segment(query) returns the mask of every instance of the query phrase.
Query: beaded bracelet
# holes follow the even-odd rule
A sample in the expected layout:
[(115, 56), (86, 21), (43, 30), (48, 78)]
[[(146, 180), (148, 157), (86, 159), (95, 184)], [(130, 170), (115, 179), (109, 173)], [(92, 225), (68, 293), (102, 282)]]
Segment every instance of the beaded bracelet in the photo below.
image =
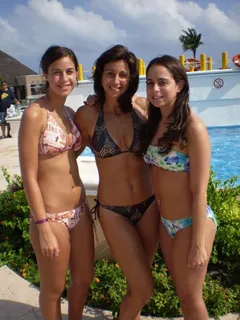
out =
[(44, 219), (35, 221), (35, 224), (39, 225), (37, 224), (42, 224), (46, 222), (48, 222), (48, 218), (46, 218)]

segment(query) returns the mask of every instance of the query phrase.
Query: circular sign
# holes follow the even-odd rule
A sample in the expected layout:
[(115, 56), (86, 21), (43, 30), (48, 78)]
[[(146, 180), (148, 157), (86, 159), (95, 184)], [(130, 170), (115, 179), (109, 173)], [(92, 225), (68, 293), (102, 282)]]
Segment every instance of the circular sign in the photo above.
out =
[(219, 78), (218, 78), (216, 79), (215, 79), (213, 83), (214, 87), (218, 89), (223, 87), (224, 83), (223, 79)]

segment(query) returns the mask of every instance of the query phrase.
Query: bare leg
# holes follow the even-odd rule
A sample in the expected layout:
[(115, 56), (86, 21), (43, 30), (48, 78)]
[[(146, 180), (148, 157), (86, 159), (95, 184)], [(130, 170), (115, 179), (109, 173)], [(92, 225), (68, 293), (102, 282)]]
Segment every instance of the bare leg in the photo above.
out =
[(31, 222), (30, 227), (30, 232), (31, 242), (36, 255), (40, 277), (40, 295), (39, 299), (40, 309), (44, 320), (61, 320), (61, 314), (60, 299), (63, 291), (65, 287), (66, 274), (68, 267), (70, 252), (69, 234), (66, 226), (62, 224), (58, 223), (51, 223), (52, 230), (57, 238), (60, 250), (59, 256), (51, 259), (43, 255), (40, 248), (38, 230), (35, 224)]
[(1, 124), (2, 136), (5, 137), (5, 124)]
[(7, 136), (11, 136), (11, 133), (10, 135), (11, 128), (10, 123), (6, 123), (7, 129)]
[[(178, 296), (185, 320), (208, 320), (208, 315), (206, 307), (202, 298), (202, 289), (207, 270), (207, 263), (201, 268), (189, 268), (187, 262), (188, 253), (190, 248), (192, 236), (192, 227), (187, 227), (177, 232), (173, 242), (173, 246), (172, 255), (174, 279)], [(206, 250), (208, 255), (208, 261), (211, 254), (215, 233), (215, 226), (212, 219), (207, 219), (205, 231), (206, 236), (205, 241)]]
[(119, 264), (127, 280), (129, 288), (129, 291), (124, 298), (122, 304), (121, 302), (119, 320), (132, 320), (136, 318), (139, 312), (151, 297), (153, 292), (153, 279), (147, 258), (142, 245), (142, 242), (136, 229), (131, 223), (121, 216), (106, 209), (100, 208), (100, 222), (107, 241), (114, 257)]
[(70, 285), (68, 289), (69, 313), (69, 320), (78, 320), (82, 319), (82, 315), (84, 306), (86, 299), (88, 288), (92, 281), (94, 273), (93, 267), (94, 255), (93, 230), (92, 225), (92, 221), (89, 209), (86, 209), (83, 214), (78, 224), (70, 231), (71, 247), (70, 265), (71, 281)]
[[(144, 250), (145, 253), (150, 266), (152, 265), (159, 241), (158, 236), (158, 232), (159, 220), (160, 216), (155, 200), (144, 214), (140, 221), (137, 223), (136, 228), (141, 239)], [(136, 320), (140, 319), (140, 311), (138, 315), (135, 319)], [(129, 292), (129, 287), (128, 290)]]

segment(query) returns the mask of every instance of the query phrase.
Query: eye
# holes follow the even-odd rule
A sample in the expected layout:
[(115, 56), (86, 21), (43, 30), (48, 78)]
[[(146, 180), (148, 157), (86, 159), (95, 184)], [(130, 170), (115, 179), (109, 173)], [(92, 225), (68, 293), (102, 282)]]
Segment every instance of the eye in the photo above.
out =
[(153, 86), (153, 82), (146, 82), (147, 87), (149, 87)]

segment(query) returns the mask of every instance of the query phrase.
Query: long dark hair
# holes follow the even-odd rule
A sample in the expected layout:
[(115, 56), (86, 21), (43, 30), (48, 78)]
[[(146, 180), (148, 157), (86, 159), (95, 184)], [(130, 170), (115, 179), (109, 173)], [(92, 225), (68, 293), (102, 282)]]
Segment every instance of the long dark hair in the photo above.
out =
[(127, 112), (131, 111), (132, 107), (132, 97), (136, 92), (138, 88), (139, 80), (138, 65), (138, 61), (134, 53), (130, 52), (126, 46), (120, 45), (115, 45), (101, 54), (95, 62), (95, 70), (93, 74), (94, 86), (94, 90), (98, 98), (99, 104), (103, 105), (105, 101), (105, 94), (104, 90), (102, 86), (102, 77), (105, 65), (110, 62), (113, 62), (122, 60), (126, 62), (128, 66), (130, 75), (128, 88), (118, 99), (119, 105), (122, 112)]
[[(168, 117), (169, 122), (167, 130), (162, 137), (158, 139), (158, 144), (160, 148), (160, 152), (166, 154), (172, 148), (173, 144), (177, 142), (181, 139), (182, 141), (181, 146), (183, 149), (187, 141), (185, 136), (185, 132), (190, 112), (189, 101), (189, 85), (186, 73), (182, 65), (179, 60), (171, 56), (167, 55), (163, 55), (163, 56), (155, 58), (151, 60), (147, 67), (146, 73), (146, 77), (151, 67), (155, 65), (160, 65), (165, 67), (170, 73), (174, 79), (177, 84), (182, 80), (184, 81), (184, 85), (181, 91), (177, 95), (175, 102), (174, 107), (172, 111)], [(157, 131), (158, 126), (162, 116), (160, 109), (155, 107), (149, 102), (148, 109), (148, 119), (145, 127), (143, 149), (144, 154), (147, 149), (155, 135)]]
[[(48, 73), (48, 69), (51, 64), (57, 60), (62, 58), (65, 57), (69, 57), (72, 61), (74, 64), (76, 71), (78, 71), (78, 60), (74, 52), (70, 49), (69, 48), (55, 45), (53, 45), (48, 48), (43, 55), (40, 62), (40, 68), (42, 69), (43, 73), (47, 74)], [(44, 89), (45, 92), (49, 86), (48, 82), (46, 80), (46, 85)]]

